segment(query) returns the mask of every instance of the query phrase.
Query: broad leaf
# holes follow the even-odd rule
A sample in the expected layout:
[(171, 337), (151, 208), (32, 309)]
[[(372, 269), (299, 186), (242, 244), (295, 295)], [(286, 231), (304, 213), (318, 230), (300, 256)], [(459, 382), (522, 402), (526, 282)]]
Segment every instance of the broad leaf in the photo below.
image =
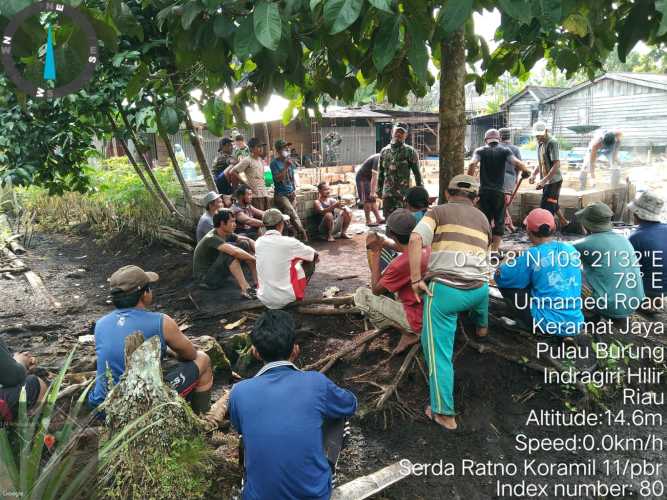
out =
[(194, 21), (196, 19), (203, 9), (201, 5), (195, 0), (191, 0), (190, 2), (183, 7), (181, 20), (181, 24), (184, 30), (188, 30)]
[(541, 17), (548, 21), (555, 22), (560, 22), (562, 17), (561, 0), (538, 0), (534, 2), (534, 8), (539, 9), (541, 13)]
[(284, 15), (289, 16), (297, 12), (302, 8), (304, 0), (286, 0), (285, 3)]
[(667, 0), (655, 0), (655, 10), (661, 14), (661, 20), (657, 34), (659, 37), (667, 33)]
[(259, 42), (265, 47), (275, 51), (278, 47), (281, 37), (282, 31), (282, 23), (278, 4), (262, 0), (256, 5), (253, 16), (254, 22), (254, 28), (255, 34)]
[(234, 51), (237, 57), (242, 60), (249, 58), (259, 52), (262, 48), (262, 46), (255, 36), (253, 23), (253, 19), (251, 16), (247, 16), (242, 19), (234, 37)]
[(166, 132), (170, 134), (174, 134), (178, 132), (180, 125), (177, 112), (174, 108), (166, 106), (162, 109), (159, 115), (159, 119), (160, 125)]
[(499, 6), (503, 13), (511, 18), (515, 19), (522, 23), (527, 24), (532, 20), (531, 5), (531, 0), (498, 0)]
[(314, 11), (317, 7), (319, 5), (322, 3), (322, 0), (309, 0), (309, 4), (311, 11)]
[(215, 96), (207, 101), (202, 108), (206, 120), (207, 126), (211, 133), (217, 136), (221, 136), (224, 135), (227, 123), (232, 121), (232, 115), (230, 106), (221, 99)]
[(126, 96), (129, 101), (133, 100), (137, 95), (144, 84), (145, 84), (148, 77), (148, 70), (145, 64), (141, 64), (137, 69), (132, 77), (128, 82), (126, 88)]
[(213, 27), (214, 33), (217, 37), (225, 39), (229, 39), (234, 33), (236, 29), (236, 26), (231, 18), (223, 15), (216, 18), (215, 22)]
[(382, 11), (389, 13), (394, 13), (391, 8), (391, 0), (369, 0), (369, 3), (374, 7)]
[(426, 41), (423, 32), (419, 29), (411, 24), (408, 24), (408, 31), (410, 38), (407, 54), (408, 60), (413, 69), (418, 80), (424, 82), (427, 76), (428, 60), (428, 52), (426, 46)]
[(588, 34), (589, 30), (589, 24), (586, 18), (579, 14), (573, 14), (566, 18), (563, 23), (563, 26), (566, 30), (579, 36), (584, 37)]
[(391, 61), (399, 48), (400, 38), (400, 17), (389, 18), (376, 30), (373, 46), (373, 51), (372, 56), (373, 62), (378, 71), (382, 71)]
[(335, 34), (344, 30), (354, 23), (358, 18), (363, 5), (363, 0), (326, 0), (324, 7), (323, 13), (325, 20), (330, 26), (330, 34)]
[(439, 17), (439, 24), (443, 33), (450, 33), (455, 31), (460, 28), (471, 15), (472, 12), (473, 0), (448, 0), (440, 12)]

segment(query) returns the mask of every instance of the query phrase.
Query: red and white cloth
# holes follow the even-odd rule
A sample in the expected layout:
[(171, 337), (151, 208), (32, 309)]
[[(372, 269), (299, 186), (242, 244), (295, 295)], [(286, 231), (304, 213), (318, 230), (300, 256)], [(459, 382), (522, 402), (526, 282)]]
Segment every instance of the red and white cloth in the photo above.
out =
[(295, 238), (283, 236), (277, 230), (270, 230), (256, 240), (255, 252), (258, 280), (258, 290), (257, 295), (260, 301), (269, 309), (279, 309), (296, 300), (303, 300), (307, 283), (306, 275), (302, 267), (302, 261), (313, 261), (316, 253), (314, 249), (304, 244)]

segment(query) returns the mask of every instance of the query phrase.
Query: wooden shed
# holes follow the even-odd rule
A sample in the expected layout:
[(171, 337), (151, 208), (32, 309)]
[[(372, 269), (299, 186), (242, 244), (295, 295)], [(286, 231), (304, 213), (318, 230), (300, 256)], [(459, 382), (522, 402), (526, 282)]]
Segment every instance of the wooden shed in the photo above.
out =
[(510, 127), (513, 131), (513, 141), (517, 144), (522, 144), (528, 142), (532, 137), (532, 127), (535, 122), (543, 118), (541, 115), (541, 110), (546, 99), (559, 94), (567, 89), (560, 87), (549, 87), (529, 85), (506, 101), (501, 106), (501, 111), (505, 116), (505, 126)]
[(569, 128), (586, 125), (600, 129), (619, 129), (623, 134), (622, 147), (640, 150), (651, 149), (664, 152), (667, 140), (667, 74), (627, 73), (607, 73), (593, 80), (582, 83), (544, 100), (540, 118), (545, 120), (552, 128), (554, 135), (576, 146), (586, 146), (595, 131), (585, 134), (577, 134)]

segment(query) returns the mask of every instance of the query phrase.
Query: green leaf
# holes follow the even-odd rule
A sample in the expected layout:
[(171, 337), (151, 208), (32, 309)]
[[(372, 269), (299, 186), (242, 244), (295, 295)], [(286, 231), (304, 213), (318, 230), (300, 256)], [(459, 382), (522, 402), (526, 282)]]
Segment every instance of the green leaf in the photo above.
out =
[(230, 106), (224, 102), (220, 97), (213, 97), (206, 102), (202, 108), (206, 121), (208, 129), (216, 136), (220, 136), (224, 135), (226, 125), (232, 121)]
[(226, 16), (221, 16), (216, 18), (213, 26), (214, 34), (219, 38), (228, 39), (232, 36), (236, 29), (236, 25), (234, 23), (232, 19)]
[(278, 47), (281, 38), (282, 30), (282, 24), (278, 4), (263, 0), (259, 2), (255, 8), (253, 17), (254, 21), (254, 28), (255, 34), (259, 42), (265, 47), (275, 51)]
[(657, 36), (661, 36), (667, 33), (667, 0), (655, 0), (655, 10), (661, 14), (661, 21), (658, 29)]
[(417, 78), (420, 82), (426, 81), (428, 64), (428, 52), (426, 46), (426, 42), (423, 31), (409, 23), (407, 27), (410, 39), (407, 54), (408, 60), (414, 71)]
[(297, 12), (302, 8), (304, 0), (286, 0), (285, 2), (284, 15), (289, 16)]
[(376, 30), (372, 55), (373, 62), (378, 71), (382, 71), (392, 60), (399, 47), (400, 27), (400, 17), (389, 18)]
[(322, 3), (322, 0), (310, 0), (309, 3), (309, 4), (311, 11), (314, 11), (317, 7), (319, 5)]
[(234, 51), (238, 58), (242, 60), (249, 58), (257, 53), (262, 49), (262, 45), (257, 39), (254, 32), (253, 21), (252, 16), (247, 16), (242, 19), (234, 37)]
[(445, 33), (450, 33), (455, 31), (460, 28), (471, 15), (472, 12), (473, 0), (448, 0), (448, 1), (439, 13), (439, 23), (441, 30)]
[(579, 14), (573, 14), (566, 18), (563, 23), (563, 27), (568, 31), (577, 35), (577, 36), (584, 37), (588, 34), (589, 29), (589, 25), (587, 19), (583, 16)]
[(524, 24), (529, 24), (532, 18), (531, 7), (531, 0), (498, 0), (498, 3), (502, 12), (511, 18), (515, 19)]
[(178, 132), (180, 123), (179, 122), (178, 115), (175, 109), (167, 106), (162, 109), (159, 115), (160, 126), (169, 134), (174, 134)]
[(137, 95), (144, 84), (145, 84), (148, 77), (148, 70), (147, 65), (141, 64), (137, 69), (132, 77), (128, 82), (126, 89), (126, 96), (129, 101), (133, 100)]
[[(334, 34), (339, 33), (347, 28), (355, 22), (359, 17), (363, 4), (363, 0), (326, 0), (324, 7), (323, 13), (325, 20), (330, 26), (330, 34)], [(311, 5), (312, 8), (312, 0)]]
[(192, 0), (183, 7), (181, 20), (181, 24), (184, 30), (188, 30), (194, 21), (196, 19), (203, 9), (203, 8), (196, 0)]
[(7, 17), (12, 16), (19, 12), (33, 3), (33, 0), (4, 0), (0, 8), (0, 14), (7, 16)]
[(389, 13), (393, 14), (394, 13), (391, 8), (391, 0), (368, 0), (371, 5), (379, 10)]

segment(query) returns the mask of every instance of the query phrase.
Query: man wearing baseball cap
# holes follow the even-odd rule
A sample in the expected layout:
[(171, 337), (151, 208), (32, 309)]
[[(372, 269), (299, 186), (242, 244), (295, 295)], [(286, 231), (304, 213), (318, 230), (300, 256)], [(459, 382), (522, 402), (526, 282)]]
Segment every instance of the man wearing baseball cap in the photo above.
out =
[[(396, 209), (387, 220), (387, 236), (395, 242), (396, 250), (401, 253), (381, 272), (380, 259), (381, 247), (370, 248), (367, 252), (371, 275), (370, 289), (365, 287), (357, 288), (354, 298), (355, 305), (367, 314), (372, 324), (379, 329), (393, 327), (401, 331), (401, 338), (393, 353), (399, 354), (418, 341), (422, 328), (423, 304), (416, 299), (411, 287), (408, 247), (410, 236), (417, 223), (413, 214), (408, 209)], [(430, 248), (423, 248), (421, 258), (421, 272), (425, 272), (430, 254)], [(386, 296), (387, 291), (395, 295), (395, 299)]]
[(278, 139), (275, 143), (275, 155), (270, 164), (271, 171), (274, 182), (274, 206), (284, 214), (288, 215), (292, 223), (303, 241), (308, 241), (308, 235), (302, 224), (295, 207), (296, 199), (296, 190), (294, 174), (296, 167), (295, 163), (289, 158), (289, 147), (292, 143), (288, 142), (283, 139)]
[(242, 181), (252, 190), (253, 196), (253, 206), (259, 210), (265, 210), (269, 208), (268, 199), (268, 195), (266, 191), (264, 176), (264, 164), (263, 159), (265, 155), (265, 144), (258, 139), (253, 137), (248, 142), (247, 146), (250, 150), (250, 154), (242, 157), (239, 162), (230, 169), (230, 175), (236, 185)]
[(383, 214), (386, 219), (395, 209), (404, 207), (405, 197), (410, 186), (410, 172), (412, 171), (417, 186), (423, 186), (419, 163), (419, 155), (413, 147), (405, 144), (408, 131), (406, 124), (397, 124), (394, 128), (392, 142), (381, 150), (380, 154), (378, 171), (377, 196), (383, 200)]
[(219, 210), (223, 208), (222, 195), (213, 191), (206, 194), (202, 202), (205, 208), (205, 210), (199, 220), (196, 231), (196, 239), (198, 243), (209, 231), (213, 229), (213, 217)]
[[(485, 215), (473, 205), (478, 194), (479, 184), (474, 177), (467, 175), (457, 175), (451, 180), (446, 193), (447, 203), (430, 208), (414, 229), (410, 237), (408, 252), (410, 267), (410, 282), (417, 303), (424, 301), (424, 314), (421, 341), (424, 355), (428, 365), (430, 404), (425, 411), (426, 415), (439, 425), (449, 430), (457, 429), (454, 406), (454, 392), (453, 349), (459, 313), (469, 311), (476, 326), (477, 338), (484, 339), (487, 333), (489, 294), (488, 290), (489, 272), (487, 252), (491, 239), (490, 225)], [(426, 271), (422, 270), (422, 249), (431, 247), (431, 253)]]
[(539, 121), (533, 125), (533, 133), (538, 143), (537, 155), (538, 159), (538, 164), (533, 171), (529, 181), (531, 184), (535, 183), (536, 176), (539, 172), (541, 179), (537, 185), (537, 189), (542, 189), (542, 197), (540, 207), (547, 210), (558, 217), (562, 229), (570, 223), (563, 215), (559, 207), (559, 198), (563, 180), (560, 168), (559, 149), (559, 145), (555, 138), (549, 135), (546, 123)]
[(505, 228), (505, 179), (506, 163), (511, 164), (523, 172), (522, 176), (529, 177), (529, 171), (523, 162), (514, 156), (511, 150), (499, 145), (500, 137), (499, 131), (495, 129), (488, 129), (485, 134), (485, 141), (486, 145), (475, 150), (468, 169), (468, 175), (474, 175), (479, 165), (480, 175), (479, 207), (493, 226), (492, 233), (493, 235), (491, 249), (495, 251), (499, 250)]
[(257, 239), (255, 246), (255, 254), (257, 261), (258, 285), (257, 297), (268, 309), (280, 309), (290, 303), (304, 298), (306, 286), (315, 269), (315, 264), (318, 258), (317, 251), (294, 238), (283, 235), (285, 223), (290, 218), (275, 207), (265, 211), (262, 219), (266, 230), (264, 234)]
[(234, 185), (229, 176), (230, 167), (236, 162), (236, 160), (232, 153), (233, 149), (233, 141), (229, 138), (225, 137), (219, 141), (218, 154), (214, 160), (213, 168), (212, 169), (218, 192), (223, 195), (228, 196), (232, 196), (234, 189)]
[(164, 358), (168, 346), (178, 355), (179, 363), (163, 375), (165, 383), (189, 400), (194, 412), (205, 413), (210, 407), (210, 395), (213, 379), (209, 358), (204, 352), (196, 350), (192, 343), (180, 330), (176, 322), (168, 315), (146, 310), (153, 302), (153, 288), (159, 277), (155, 272), (146, 272), (137, 266), (127, 265), (114, 272), (109, 279), (112, 301), (116, 309), (95, 322), (95, 346), (97, 357), (97, 372), (95, 385), (88, 398), (89, 403), (95, 408), (105, 400), (109, 389), (106, 370), (110, 370), (114, 384), (117, 384), (125, 369), (125, 341), (128, 336), (137, 332), (142, 333), (146, 340), (155, 336), (159, 337)]
[(517, 257), (502, 263), (496, 271), (495, 281), (506, 303), (515, 317), (523, 323), (523, 327), (537, 334), (553, 335), (556, 339), (568, 336), (578, 336), (583, 320), (581, 295), (582, 277), (579, 254), (571, 244), (554, 239), (556, 224), (552, 213), (542, 208), (536, 208), (530, 212), (524, 220), (532, 246)]
[(634, 302), (638, 305), (644, 298), (644, 294), (639, 265), (636, 261), (634, 248), (625, 236), (614, 232), (612, 222), (613, 212), (605, 203), (596, 202), (575, 213), (577, 223), (581, 224), (588, 235), (584, 238), (573, 242), (573, 246), (580, 252), (584, 276), (583, 295), (594, 297), (596, 304), (604, 304), (604, 306), (598, 306), (593, 310), (584, 311), (586, 316), (608, 318), (617, 320), (629, 317), (638, 306), (633, 307)]
[(640, 255), (639, 260), (643, 277), (643, 286), (647, 297), (653, 299), (667, 295), (667, 276), (664, 271), (665, 262), (667, 258), (667, 224), (662, 222), (664, 215), (664, 200), (657, 193), (647, 191), (640, 193), (627, 207), (634, 216), (634, 221), (639, 227), (630, 235), (629, 239), (636, 252)]

